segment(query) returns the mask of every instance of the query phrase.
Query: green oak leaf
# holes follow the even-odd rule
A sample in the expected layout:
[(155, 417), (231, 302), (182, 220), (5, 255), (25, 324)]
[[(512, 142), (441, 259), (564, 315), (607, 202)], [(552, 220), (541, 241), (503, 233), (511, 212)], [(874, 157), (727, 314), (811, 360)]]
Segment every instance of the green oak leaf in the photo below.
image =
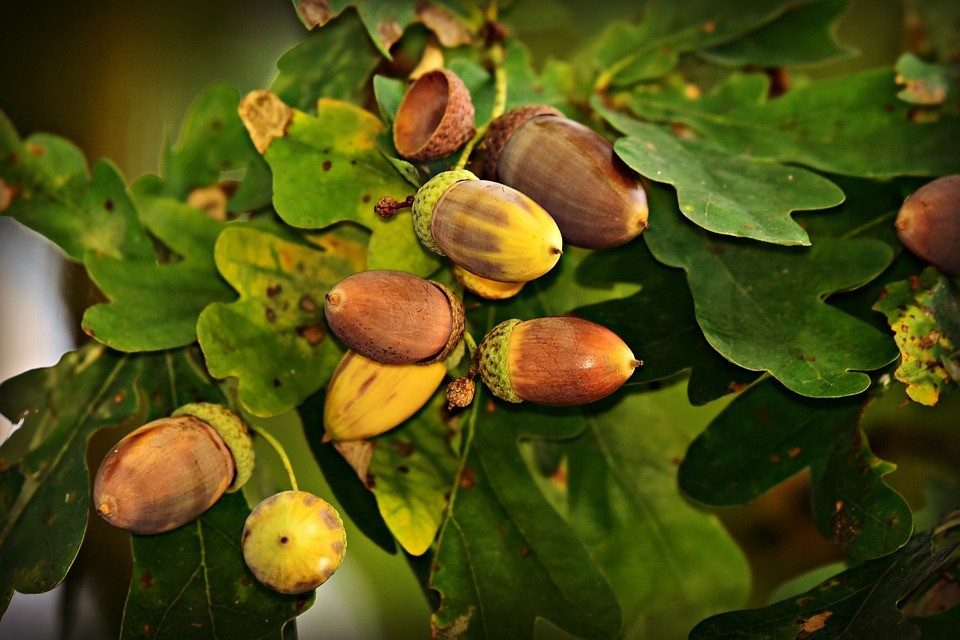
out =
[(862, 393), (870, 384), (869, 376), (859, 372), (877, 369), (896, 358), (895, 345), (879, 331), (825, 303), (826, 296), (837, 291), (853, 289), (877, 277), (893, 259), (892, 250), (883, 242), (867, 239), (823, 240), (808, 248), (787, 248), (712, 235), (680, 217), (674, 195), (658, 187), (649, 189), (650, 209), (659, 214), (644, 235), (654, 257), (668, 265), (685, 269), (695, 304), (697, 319), (708, 342), (723, 356), (745, 369), (768, 371), (795, 393), (817, 397), (837, 397)]
[(424, 554), (432, 544), (441, 526), (449, 495), (457, 476), (459, 460), (450, 443), (451, 429), (446, 423), (445, 394), (440, 392), (422, 409), (400, 428), (389, 431), (371, 442), (372, 454), (364, 480), (376, 498), (380, 512), (394, 536), (407, 553), (417, 556)]
[(859, 52), (852, 47), (842, 45), (837, 42), (835, 31), (838, 22), (849, 6), (849, 0), (828, 0), (795, 6), (789, 9), (774, 20), (736, 39), (699, 52), (711, 62), (740, 65), (755, 64), (769, 67), (811, 65), (855, 55)]
[(322, 98), (318, 104), (318, 115), (314, 117), (295, 110), (284, 135), (272, 140), (264, 155), (274, 172), (274, 206), (285, 222), (299, 228), (323, 228), (346, 219), (367, 227), (373, 233), (368, 259), (370, 268), (392, 268), (426, 276), (436, 269), (439, 260), (420, 245), (411, 224), (383, 221), (373, 210), (380, 197), (389, 196), (401, 202), (415, 190), (378, 150), (375, 137), (384, 127), (372, 114), (348, 103)]
[(664, 75), (672, 70), (679, 60), (680, 54), (711, 47), (730, 41), (775, 20), (789, 9), (806, 4), (814, 0), (739, 0), (717, 3), (701, 0), (680, 3), (669, 0), (653, 0), (644, 6), (644, 21), (636, 26), (620, 23), (613, 23), (603, 35), (595, 55), (595, 66), (602, 71), (602, 76), (615, 85), (625, 86)]
[(687, 390), (691, 404), (703, 405), (731, 392), (736, 392), (755, 379), (758, 374), (738, 367), (718, 354), (705, 339), (696, 319), (693, 300), (684, 275), (657, 262), (643, 243), (634, 242), (625, 246), (593, 252), (577, 268), (577, 280), (604, 282), (626, 281), (641, 284), (642, 290), (630, 296), (577, 307), (570, 314), (596, 322), (612, 330), (624, 340), (644, 363), (632, 376), (632, 383), (648, 382), (667, 378), (686, 369), (692, 369)]
[(91, 482), (85, 460), (87, 440), (100, 428), (137, 426), (166, 415), (178, 406), (174, 391), (181, 398), (216, 400), (217, 394), (192, 352), (168, 352), (156, 355), (132, 356), (111, 351), (95, 342), (66, 355), (53, 367), (29, 371), (0, 385), (0, 412), (14, 420), (23, 419), (23, 423), (0, 448), (0, 604), (0, 610), (5, 609), (14, 590), (24, 593), (38, 593), (50, 590), (62, 581), (78, 553), (86, 528)]
[(897, 75), (896, 82), (905, 86), (896, 96), (902, 100), (910, 104), (929, 106), (942, 104), (945, 100), (950, 89), (951, 80), (949, 69), (941, 65), (928, 63), (908, 52), (899, 58), (895, 67)]
[(346, 14), (337, 18), (280, 57), (277, 63), (279, 74), (271, 86), (271, 90), (290, 106), (305, 111), (315, 108), (319, 97), (333, 98), (348, 101), (357, 101), (362, 94), (362, 89), (380, 61), (380, 56), (374, 46), (364, 36), (363, 23), (353, 14)]
[(690, 640), (731, 640), (763, 637), (780, 640), (825, 637), (841, 640), (852, 640), (856, 638), (880, 638), (895, 640), (919, 637), (919, 630), (901, 614), (897, 607), (899, 601), (926, 578), (936, 573), (949, 559), (953, 548), (935, 552), (931, 547), (931, 535), (925, 534), (916, 537), (895, 553), (860, 564), (837, 575), (807, 592), (764, 608), (724, 613), (703, 621), (690, 634)]
[(690, 441), (718, 411), (720, 407), (694, 408), (687, 403), (683, 384), (673, 384), (654, 392), (624, 394), (618, 401), (586, 407), (587, 433), (563, 447), (567, 457), (570, 521), (613, 585), (624, 613), (626, 637), (686, 638), (691, 628), (704, 617), (744, 605), (749, 592), (750, 572), (746, 559), (716, 517), (690, 504), (676, 485), (676, 464)]
[(211, 375), (217, 378), (237, 377), (239, 400), (245, 409), (257, 416), (276, 415), (293, 408), (322, 386), (332, 373), (342, 353), (340, 346), (330, 338), (323, 317), (323, 296), (336, 282), (362, 268), (356, 261), (337, 252), (287, 241), (265, 231), (241, 228), (228, 228), (221, 233), (215, 246), (215, 260), (220, 273), (241, 296), (235, 303), (212, 303), (198, 316), (197, 335)]
[[(165, 149), (162, 161), (161, 179), (147, 175), (136, 183), (136, 191), (183, 200), (202, 202), (204, 193), (219, 190), (218, 198), (225, 200), (224, 210), (215, 212), (221, 217), (228, 211), (239, 213), (261, 209), (270, 204), (271, 196), (271, 178), (269, 168), (252, 143), (238, 114), (240, 96), (237, 88), (231, 85), (217, 83), (208, 87), (193, 100), (183, 121), (177, 142)], [(222, 181), (223, 172), (241, 173), (242, 177), (238, 185)]]
[(627, 136), (616, 141), (614, 150), (624, 162), (639, 173), (660, 183), (668, 183), (676, 187), (682, 215), (711, 232), (786, 245), (810, 245), (808, 234), (790, 216), (791, 211), (829, 208), (843, 202), (844, 194), (835, 184), (813, 172), (747, 156), (730, 154), (699, 140), (681, 140), (660, 127), (644, 123), (603, 108), (598, 99), (593, 104), (606, 120)]
[(913, 527), (910, 509), (902, 497), (882, 481), (896, 466), (873, 456), (858, 423), (865, 404), (862, 397), (825, 400), (805, 398), (789, 392), (768, 378), (740, 394), (690, 446), (680, 467), (679, 478), (681, 488), (697, 501), (716, 506), (743, 504), (756, 498), (786, 479), (810, 466), (812, 477), (812, 502), (815, 521), (822, 534), (840, 544), (856, 560), (881, 556), (898, 548), (908, 540)]
[(888, 283), (873, 309), (885, 314), (894, 333), (896, 343), (900, 350), (901, 363), (894, 375), (897, 379), (905, 384), (908, 396), (913, 400), (924, 405), (935, 406), (939, 401), (941, 393), (952, 381), (960, 383), (955, 373), (960, 367), (960, 292), (952, 282), (932, 267), (928, 267), (919, 276), (912, 276), (907, 280)]
[(236, 297), (217, 272), (213, 252), (217, 237), (224, 226), (197, 210), (172, 199), (143, 196), (136, 198), (143, 222), (153, 235), (167, 245), (177, 256), (164, 261), (152, 257), (144, 259), (125, 259), (87, 254), (85, 265), (91, 278), (111, 301), (93, 306), (85, 311), (82, 324), (84, 331), (113, 348), (123, 351), (152, 351), (182, 346), (195, 342), (197, 319), (201, 311), (211, 302), (228, 302)]
[(292, 0), (302, 22), (310, 29), (318, 26), (322, 27), (349, 6), (355, 9), (369, 36), (383, 56), (390, 58), (389, 48), (402, 36), (404, 29), (416, 19), (419, 0), (393, 0), (389, 2), (381, 2), (373, 0)]
[(430, 569), (429, 586), (441, 595), (431, 623), (436, 638), (532, 637), (536, 618), (543, 617), (570, 633), (583, 638), (613, 638), (621, 629), (621, 613), (611, 586), (573, 530), (545, 499), (526, 465), (517, 442), (522, 437), (569, 438), (584, 428), (582, 417), (569, 412), (549, 411), (534, 407), (489, 403), (480, 391), (469, 416), (467, 447)]
[(689, 98), (677, 92), (636, 91), (626, 100), (632, 111), (646, 120), (680, 122), (732, 153), (805, 165), (819, 170), (853, 176), (883, 178), (901, 175), (942, 175), (960, 170), (960, 148), (945, 141), (960, 138), (960, 119), (943, 115), (935, 122), (913, 122), (909, 112), (910, 107), (896, 98), (897, 87), (891, 70), (879, 69), (837, 78), (821, 80), (794, 89), (774, 100), (767, 100), (769, 79), (761, 74), (734, 74), (702, 97)]
[(250, 510), (240, 494), (227, 494), (199, 518), (177, 529), (158, 535), (133, 537), (134, 568), (123, 620), (122, 638), (234, 638), (249, 637), (282, 639), (284, 625), (313, 605), (314, 592), (286, 596), (261, 585), (246, 566), (240, 546), (244, 522)]
[(114, 165), (105, 160), (97, 161), (89, 172), (83, 154), (72, 144), (61, 138), (46, 134), (35, 134), (22, 141), (5, 115), (0, 111), (0, 214), (9, 216), (53, 241), (74, 261), (80, 262), (88, 251), (112, 257), (151, 258), (154, 254), (149, 238), (141, 226), (121, 175)]

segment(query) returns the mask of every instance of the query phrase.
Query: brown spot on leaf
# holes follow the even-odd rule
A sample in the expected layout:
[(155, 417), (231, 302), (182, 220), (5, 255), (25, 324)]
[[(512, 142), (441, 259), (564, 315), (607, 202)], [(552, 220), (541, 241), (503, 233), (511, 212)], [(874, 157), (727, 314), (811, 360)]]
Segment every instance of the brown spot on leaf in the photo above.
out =
[(394, 441), (394, 447), (397, 451), (402, 457), (408, 457), (414, 453), (415, 449), (415, 445), (412, 443), (400, 441)]
[(377, 31), (380, 40), (385, 49), (389, 49), (402, 35), (403, 31), (401, 26), (394, 20), (390, 19), (379, 22), (377, 26)]
[(404, 465), (401, 465), (397, 467), (397, 471), (400, 473), (405, 474), (409, 473), (409, 467), (408, 467)]
[(365, 203), (369, 203), (371, 199), (371, 198), (370, 194), (364, 194), (362, 198), (362, 201)]
[(300, 298), (299, 305), (300, 309), (306, 312), (313, 312), (317, 310), (318, 306), (316, 302), (310, 295), (305, 295)]
[(814, 633), (824, 628), (827, 620), (834, 612), (828, 610), (814, 615), (809, 618), (799, 620), (800, 627), (800, 631), (796, 637), (799, 640), (808, 638)]
[(332, 167), (332, 162), (328, 160), (322, 164), (323, 171), (329, 171)]
[(245, 577), (243, 578), (242, 578), (240, 582), (242, 586), (247, 587), (251, 585), (252, 584), (250, 579)]
[(104, 203), (104, 208), (108, 211), (113, 211), (114, 209), (114, 203), (112, 199), (107, 199)]
[(368, 489), (372, 489), (376, 486), (375, 477), (373, 474), (368, 472), (365, 477), (364, 481), (365, 485)]
[[(247, 94), (241, 101), (239, 107), (239, 114), (255, 146), (260, 153), (264, 154), (274, 138), (285, 136), (287, 128), (293, 117), (293, 111), (274, 94), (264, 90), (257, 90)], [(300, 6), (301, 10), (306, 2), (301, 2)]]
[(32, 143), (27, 146), (27, 151), (33, 155), (38, 157), (42, 157), (45, 153), (45, 149), (41, 146), (34, 143)]
[(152, 574), (148, 571), (144, 571), (141, 575), (139, 581), (141, 588), (146, 590), (151, 588), (153, 579)]
[(125, 392), (121, 390), (121, 391), (117, 392), (113, 398), (114, 405), (115, 404), (120, 404), (124, 401), (125, 397)]
[(475, 484), (474, 472), (472, 468), (466, 465), (461, 472), (458, 484), (461, 489), (471, 489)]
[(272, 285), (267, 287), (266, 291), (266, 295), (271, 298), (276, 296), (282, 291), (282, 287), (279, 283), (275, 285)]
[(296, 330), (299, 335), (304, 338), (311, 347), (315, 347), (321, 343), (325, 336), (325, 332), (322, 323), (319, 322), (312, 325), (298, 327)]
[(300, 611), (303, 609), (309, 599), (305, 597), (298, 597), (295, 602), (295, 610)]
[(702, 24), (701, 28), (704, 33), (713, 33), (716, 29), (716, 23), (713, 21), (708, 21)]
[(775, 464), (780, 462), (781, 458), (778, 454), (771, 454), (770, 457), (770, 461)]
[(520, 553), (521, 551), (521, 557), (524, 558), (528, 557), (530, 555), (531, 551), (527, 546), (523, 545), (521, 547)]
[(488, 414), (492, 414), (495, 410), (496, 406), (495, 402), (491, 399), (487, 402), (486, 406), (486, 410)]
[(801, 448), (797, 447), (793, 447), (788, 453), (789, 457), (794, 458), (802, 452)]
[(732, 393), (737, 393), (741, 391), (747, 387), (747, 385), (743, 383), (734, 382), (730, 382), (728, 386), (728, 390)]
[(831, 524), (833, 535), (833, 539), (844, 548), (849, 547), (860, 535), (862, 527), (859, 521), (849, 515), (848, 511), (844, 507), (844, 501), (837, 501), (835, 504), (835, 511), (831, 518)]
[(301, 0), (297, 7), (297, 10), (303, 22), (309, 29), (326, 24), (335, 14), (331, 8), (327, 0)]
[(796, 357), (797, 360), (802, 361), (806, 359), (804, 355), (805, 354), (799, 353)]
[(267, 307), (265, 311), (266, 320), (271, 323), (275, 322), (276, 317), (276, 313), (273, 308)]
[(430, 3), (423, 2), (417, 8), (417, 17), (424, 25), (434, 33), (442, 46), (446, 48), (452, 48), (470, 43), (474, 40), (471, 31), (451, 12), (443, 7)]
[(272, 382), (273, 386), (276, 388), (280, 387), (281, 386), (281, 382), (278, 378), (274, 378)]
[(909, 287), (911, 292), (917, 291), (920, 287), (920, 281), (918, 275), (911, 275), (909, 278)]

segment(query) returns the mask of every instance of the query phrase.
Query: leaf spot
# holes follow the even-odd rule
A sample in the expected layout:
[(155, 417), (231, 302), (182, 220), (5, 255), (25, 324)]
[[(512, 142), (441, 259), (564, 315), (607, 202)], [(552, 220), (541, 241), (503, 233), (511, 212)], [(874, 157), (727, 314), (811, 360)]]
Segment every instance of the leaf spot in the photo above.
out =
[(466, 465), (461, 472), (458, 484), (461, 489), (471, 489), (475, 484), (474, 472), (472, 468)]
[(799, 621), (801, 625), (801, 629), (796, 638), (799, 640), (810, 637), (814, 633), (824, 628), (827, 620), (834, 612), (828, 610), (817, 614), (807, 619)]
[(323, 171), (329, 171), (332, 167), (332, 162), (328, 160), (322, 164)]
[(144, 571), (140, 577), (139, 582), (142, 589), (146, 590), (151, 588), (153, 580), (152, 574), (148, 571)]

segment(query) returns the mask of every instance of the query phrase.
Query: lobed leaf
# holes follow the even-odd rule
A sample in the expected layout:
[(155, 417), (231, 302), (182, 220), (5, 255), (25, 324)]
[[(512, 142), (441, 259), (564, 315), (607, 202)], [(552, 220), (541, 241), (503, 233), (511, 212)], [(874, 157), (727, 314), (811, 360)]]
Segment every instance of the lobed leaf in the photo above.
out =
[(249, 637), (282, 639), (285, 623), (307, 610), (313, 603), (314, 591), (298, 595), (282, 595), (260, 584), (245, 564), (240, 545), (244, 522), (250, 511), (240, 494), (226, 494), (199, 518), (177, 529), (158, 535), (133, 537), (134, 568), (123, 620), (122, 638), (232, 638)]
[(573, 436), (584, 427), (579, 415), (489, 403), (479, 394), (474, 403), (470, 420), (476, 420), (472, 439), (466, 451), (430, 571), (429, 586), (440, 593), (440, 601), (431, 621), (435, 638), (531, 637), (537, 617), (544, 617), (570, 633), (586, 638), (613, 638), (621, 628), (621, 613), (611, 586), (576, 534), (543, 496), (527, 468), (517, 444), (518, 438), (531, 436), (561, 438)]
[(750, 570), (744, 556), (716, 517), (690, 504), (676, 485), (676, 463), (693, 437), (700, 432), (719, 408), (692, 408), (686, 401), (683, 384), (674, 384), (654, 392), (620, 394), (619, 399), (585, 407), (587, 432), (571, 443), (562, 445), (567, 457), (570, 522), (610, 580), (624, 613), (626, 635), (630, 637), (686, 638), (691, 628), (704, 617), (744, 605), (749, 592)]
[(88, 254), (84, 262), (90, 277), (111, 301), (93, 306), (85, 311), (82, 323), (84, 331), (113, 348), (122, 351), (151, 351), (184, 346), (196, 341), (196, 325), (199, 314), (209, 303), (231, 301), (235, 296), (216, 270), (213, 253), (217, 237), (224, 226), (193, 208), (168, 198), (141, 196), (136, 200), (144, 224), (154, 236), (166, 244), (177, 255), (162, 262), (151, 256), (143, 259), (126, 259)]
[(905, 86), (896, 96), (906, 103), (930, 106), (942, 104), (945, 100), (950, 89), (950, 72), (948, 68), (942, 65), (927, 63), (911, 53), (906, 53), (899, 58), (896, 65), (896, 82)]
[(900, 350), (901, 362), (894, 375), (906, 385), (907, 394), (915, 401), (933, 407), (939, 402), (941, 393), (952, 381), (960, 383), (960, 302), (960, 293), (955, 285), (933, 267), (928, 267), (918, 276), (912, 276), (907, 280), (888, 283), (873, 308), (885, 314), (894, 333), (896, 343)]
[(238, 377), (238, 399), (247, 411), (258, 416), (276, 415), (295, 407), (324, 384), (332, 373), (342, 353), (341, 347), (328, 337), (323, 315), (323, 296), (336, 282), (362, 268), (361, 264), (338, 252), (287, 241), (267, 232), (250, 228), (228, 228), (221, 233), (215, 246), (215, 260), (220, 273), (241, 296), (233, 303), (216, 302), (205, 308), (198, 318), (197, 334), (210, 374), (217, 378)]
[(812, 474), (814, 518), (822, 534), (843, 546), (854, 560), (877, 557), (897, 549), (907, 541), (912, 531), (912, 514), (904, 499), (881, 480), (896, 467), (873, 456), (858, 423), (864, 404), (864, 398), (845, 398), (834, 400), (815, 400), (795, 395), (768, 379), (743, 392), (692, 442), (679, 469), (679, 484), (692, 498), (710, 505), (725, 506), (749, 502), (809, 466)]
[(838, 397), (860, 393), (869, 386), (869, 377), (860, 371), (874, 370), (894, 360), (895, 347), (880, 331), (824, 303), (825, 297), (833, 292), (856, 288), (878, 276), (892, 260), (892, 252), (886, 244), (875, 240), (822, 240), (812, 247), (800, 249), (761, 245), (709, 235), (678, 216), (674, 197), (660, 187), (649, 189), (650, 209), (657, 214), (644, 236), (655, 258), (668, 265), (685, 269), (695, 304), (697, 319), (708, 342), (727, 359), (749, 370), (767, 370), (794, 392), (814, 397)]
[(97, 161), (89, 173), (83, 154), (72, 144), (61, 138), (46, 134), (35, 134), (22, 141), (9, 121), (0, 111), (0, 214), (9, 216), (53, 241), (74, 261), (81, 262), (87, 252), (119, 258), (123, 257), (145, 259), (154, 256), (150, 241), (138, 219), (136, 210), (128, 195), (122, 178), (114, 165), (104, 160)]
[(801, 595), (764, 608), (726, 613), (707, 619), (696, 627), (690, 635), (691, 640), (706, 640), (762, 637), (782, 640), (820, 636), (841, 639), (881, 637), (893, 640), (919, 637), (919, 631), (915, 625), (905, 619), (897, 608), (897, 603), (924, 579), (933, 574), (949, 559), (953, 548), (935, 552), (931, 547), (931, 536), (927, 534), (917, 537), (895, 553), (869, 561), (843, 572)]
[(193, 399), (216, 396), (207, 377), (190, 352), (168, 352), (162, 355), (130, 356), (105, 349), (94, 343), (65, 355), (56, 366), (27, 372), (0, 385), (0, 413), (24, 422), (0, 448), (0, 601), (4, 610), (14, 590), (24, 593), (39, 593), (52, 589), (64, 579), (79, 550), (86, 530), (90, 480), (85, 460), (87, 440), (100, 428), (137, 426), (170, 413), (177, 405), (177, 396)]
[(607, 121), (628, 136), (615, 141), (615, 151), (624, 162), (639, 173), (655, 181), (673, 185), (677, 191), (681, 213), (697, 225), (715, 233), (786, 245), (809, 245), (810, 241), (805, 230), (790, 218), (791, 211), (829, 208), (842, 203), (844, 193), (833, 183), (813, 172), (741, 155), (729, 154), (702, 141), (680, 139), (657, 127), (605, 109), (596, 99), (593, 105)]
[(293, 0), (301, 21), (310, 29), (318, 26), (322, 27), (333, 18), (349, 7), (354, 7), (369, 36), (383, 56), (390, 58), (389, 49), (402, 35), (405, 28), (415, 20), (419, 0), (396, 0), (389, 2), (379, 2), (368, 0)]
[(826, 0), (790, 7), (774, 20), (738, 38), (699, 52), (707, 59), (715, 63), (743, 65), (754, 64), (769, 67), (810, 65), (856, 55), (857, 49), (838, 43), (835, 32), (838, 22), (849, 7), (849, 0)]
[(705, 138), (731, 152), (775, 161), (802, 164), (818, 170), (853, 176), (883, 178), (901, 175), (942, 175), (960, 170), (960, 150), (945, 141), (960, 138), (960, 119), (942, 114), (935, 122), (914, 122), (908, 105), (897, 99), (897, 88), (892, 71), (881, 69), (811, 83), (794, 89), (774, 100), (766, 100), (769, 79), (759, 74), (735, 74), (702, 97), (690, 98), (676, 92), (635, 91), (627, 101), (632, 111), (643, 119), (684, 123)]
[(369, 268), (388, 267), (426, 276), (436, 269), (439, 260), (421, 246), (411, 224), (381, 220), (373, 210), (380, 197), (389, 196), (401, 202), (415, 190), (377, 149), (376, 136), (384, 127), (373, 115), (349, 103), (323, 98), (319, 101), (317, 117), (293, 110), (281, 136), (269, 140), (264, 156), (274, 171), (274, 206), (285, 222), (299, 228), (324, 228), (341, 221), (353, 221), (372, 231), (368, 261)]

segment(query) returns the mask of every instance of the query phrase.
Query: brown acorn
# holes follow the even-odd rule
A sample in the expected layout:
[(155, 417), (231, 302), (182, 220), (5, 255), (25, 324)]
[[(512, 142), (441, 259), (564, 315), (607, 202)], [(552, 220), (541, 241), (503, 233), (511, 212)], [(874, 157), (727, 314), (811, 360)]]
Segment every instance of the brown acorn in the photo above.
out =
[(599, 324), (573, 317), (549, 317), (524, 321), (513, 319), (499, 324), (486, 335), (477, 350), (477, 367), (483, 381), (495, 396), (510, 402), (528, 401), (551, 406), (574, 406), (600, 400), (620, 388), (642, 362), (636, 359), (628, 346), (613, 332)]
[(453, 262), (472, 274), (495, 281), (513, 283), (530, 281), (543, 275), (555, 266), (562, 253), (562, 237), (556, 223), (542, 207), (522, 193), (505, 185), (480, 179), (468, 170), (451, 170), (440, 173), (419, 188), (413, 202), (414, 228), (423, 245), (438, 254), (448, 256)]
[(910, 252), (946, 273), (960, 276), (960, 173), (938, 178), (919, 188), (905, 200), (898, 213), (895, 224), (899, 238)]
[(439, 69), (425, 73), (417, 78), (406, 92), (395, 117), (393, 128), (394, 145), (401, 157), (417, 162), (427, 162), (449, 156), (466, 143), (475, 134), (474, 109), (469, 92), (459, 77), (449, 69)]
[(246, 426), (236, 414), (222, 406), (206, 403), (193, 403), (180, 408), (169, 417), (153, 421), (129, 433), (107, 454), (99, 468), (94, 482), (93, 501), (97, 513), (114, 526), (139, 534), (154, 534), (170, 530), (192, 521), (214, 504), (225, 492), (238, 490), (251, 475), (254, 462), (252, 442)]
[(545, 106), (528, 106), (508, 112), (492, 123), (485, 138), (484, 174), (486, 178), (501, 182), (523, 192), (547, 210), (557, 222), (565, 242), (575, 246), (597, 249), (622, 245), (636, 237), (648, 226), (648, 209), (646, 193), (637, 174), (618, 158), (609, 142), (588, 127), (567, 118), (558, 110)]
[(445, 359), (462, 339), (464, 329), (463, 308), (457, 296), (444, 285), (403, 272), (390, 270), (374, 270), (354, 274), (340, 281), (325, 295), (325, 315), (330, 328), (339, 339), (352, 350), (368, 358), (384, 364), (427, 364)]

